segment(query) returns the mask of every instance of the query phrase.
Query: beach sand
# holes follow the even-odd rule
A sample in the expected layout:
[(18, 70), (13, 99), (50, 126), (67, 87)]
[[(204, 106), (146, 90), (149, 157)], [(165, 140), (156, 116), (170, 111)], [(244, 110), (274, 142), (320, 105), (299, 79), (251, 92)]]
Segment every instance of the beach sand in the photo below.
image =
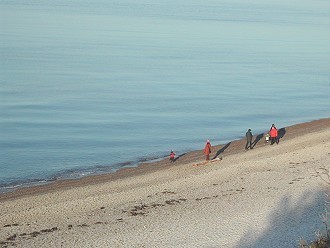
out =
[(154, 163), (146, 163), (136, 168), (124, 169), (112, 174), (93, 176), (80, 179), (59, 181), (46, 185), (22, 189), (0, 195), (0, 237), (1, 247), (183, 247), (297, 247), (301, 238), (310, 241), (316, 239), (315, 231), (325, 229), (321, 216), (325, 212), (328, 188), (327, 177), (323, 172), (330, 167), (330, 118), (282, 128), (281, 132), (282, 136), (278, 145), (266, 144), (262, 135), (257, 136), (258, 140), (253, 150), (244, 151), (245, 139), (238, 140), (214, 147), (212, 154), (218, 158), (204, 165), (202, 150), (190, 152), (181, 156), (172, 165), (168, 159)]

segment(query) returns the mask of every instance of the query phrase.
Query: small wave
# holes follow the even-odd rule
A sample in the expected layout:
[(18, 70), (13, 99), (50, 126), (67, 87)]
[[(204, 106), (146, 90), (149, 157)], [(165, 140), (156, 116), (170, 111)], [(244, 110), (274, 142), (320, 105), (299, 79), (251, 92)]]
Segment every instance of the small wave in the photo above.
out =
[(0, 183), (0, 193), (5, 193), (14, 191), (20, 188), (35, 186), (42, 185), (46, 184), (52, 181), (54, 181), (50, 179), (18, 179), (20, 180), (13, 181), (6, 183)]
[(163, 160), (167, 156), (163, 151), (162, 153), (154, 154), (142, 157), (140, 157), (135, 160), (122, 162), (110, 165), (101, 165), (91, 166), (83, 168), (74, 168), (60, 171), (47, 177), (43, 179), (39, 178), (29, 179), (11, 179), (6, 182), (0, 182), (0, 193), (5, 193), (14, 191), (20, 188), (42, 185), (49, 183), (53, 181), (71, 179), (76, 179), (81, 178), (87, 176), (105, 174), (110, 173), (114, 173), (119, 170), (123, 168), (136, 167), (142, 163), (151, 163)]

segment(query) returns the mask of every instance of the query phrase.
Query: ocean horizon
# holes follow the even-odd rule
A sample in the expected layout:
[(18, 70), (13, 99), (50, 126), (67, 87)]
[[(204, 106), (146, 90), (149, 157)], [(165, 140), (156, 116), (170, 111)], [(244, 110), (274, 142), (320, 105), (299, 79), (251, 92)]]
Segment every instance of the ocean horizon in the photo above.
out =
[(330, 2), (321, 0), (311, 1), (232, 1), (192, 0), (165, 1), (157, 0), (92, 1), (34, 0), (26, 2), (5, 0), (0, 3), (1, 18), (0, 35), (1, 64), (0, 73), (0, 192), (10, 191), (18, 187), (46, 183), (50, 181), (113, 172), (121, 168), (136, 166), (142, 162), (165, 158), (173, 150), (178, 154), (203, 148), (207, 138), (215, 145), (244, 137), (248, 127), (255, 134), (266, 132), (273, 123), (279, 128), (314, 120), (330, 117), (330, 31)]

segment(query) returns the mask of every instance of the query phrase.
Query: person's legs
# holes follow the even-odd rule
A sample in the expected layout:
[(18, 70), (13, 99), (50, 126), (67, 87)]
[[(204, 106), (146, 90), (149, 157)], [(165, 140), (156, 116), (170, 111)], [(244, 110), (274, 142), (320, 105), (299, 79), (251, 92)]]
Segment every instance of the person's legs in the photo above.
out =
[(206, 155), (206, 159), (207, 161), (210, 160), (210, 155)]
[(252, 141), (247, 141), (246, 144), (245, 148), (246, 150), (250, 148), (251, 149), (253, 149), (252, 145)]

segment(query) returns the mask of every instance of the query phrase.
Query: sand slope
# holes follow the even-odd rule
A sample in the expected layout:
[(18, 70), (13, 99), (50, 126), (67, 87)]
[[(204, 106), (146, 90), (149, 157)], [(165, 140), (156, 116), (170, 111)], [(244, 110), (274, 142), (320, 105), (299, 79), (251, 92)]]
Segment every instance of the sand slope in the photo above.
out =
[[(315, 231), (324, 229), (320, 216), (324, 211), (327, 188), (323, 179), (323, 168), (330, 168), (330, 119), (325, 119), (320, 122), (315, 122), (285, 129), (286, 133), (279, 145), (265, 145), (262, 139), (253, 150), (244, 151), (244, 140), (233, 142), (231, 147), (221, 153), (223, 160), (200, 166), (193, 166), (201, 162), (202, 156), (199, 150), (186, 156), (172, 165), (165, 161), (151, 169), (149, 165), (133, 172), (128, 171), (129, 176), (101, 178), (93, 177), (98, 183), (68, 183), (62, 187), (51, 185), (42, 190), (17, 192), (0, 197), (0, 239), (2, 247), (14, 245), (18, 247), (252, 247), (297, 247), (300, 238), (311, 240), (315, 238)], [(300, 135), (299, 128), (305, 130), (305, 135)]]

